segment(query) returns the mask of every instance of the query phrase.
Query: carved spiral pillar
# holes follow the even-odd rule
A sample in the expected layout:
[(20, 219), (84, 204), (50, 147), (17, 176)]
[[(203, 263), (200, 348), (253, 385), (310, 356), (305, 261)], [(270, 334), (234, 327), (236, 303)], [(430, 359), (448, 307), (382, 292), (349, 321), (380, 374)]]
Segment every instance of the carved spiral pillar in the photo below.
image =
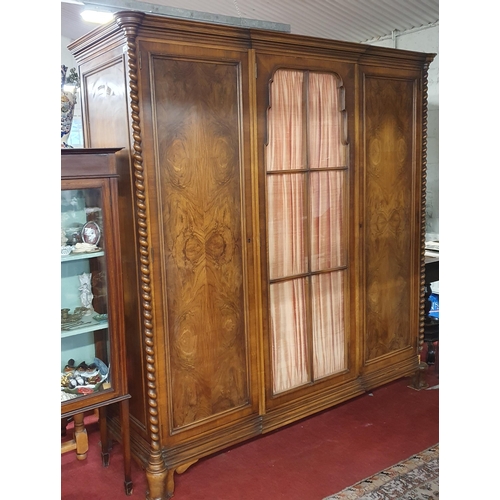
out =
[(425, 300), (426, 302), (425, 291), (425, 252), (426, 230), (426, 199), (427, 177), (427, 130), (428, 108), (428, 73), (429, 63), (426, 63), (423, 69), (422, 88), (422, 197), (422, 207), (421, 212), (422, 216), (421, 227), (421, 261), (420, 266), (421, 270), (420, 291), (419, 322), (419, 338), (418, 353), (422, 351), (424, 339)]
[(141, 308), (144, 335), (147, 377), (147, 397), (151, 452), (146, 472), (147, 476), (149, 489), (147, 493), (147, 500), (163, 500), (163, 494), (168, 472), (162, 456), (159, 428), (156, 377), (156, 356), (153, 329), (153, 308), (151, 290), (150, 267), (150, 250), (148, 226), (148, 210), (144, 174), (138, 84), (137, 47), (135, 39), (139, 28), (145, 15), (138, 12), (124, 15), (116, 14), (116, 21), (124, 31), (127, 41), (127, 55), (129, 78), (131, 121), (133, 133), (133, 173), (135, 181), (135, 212), (138, 236), (140, 266), (139, 271)]

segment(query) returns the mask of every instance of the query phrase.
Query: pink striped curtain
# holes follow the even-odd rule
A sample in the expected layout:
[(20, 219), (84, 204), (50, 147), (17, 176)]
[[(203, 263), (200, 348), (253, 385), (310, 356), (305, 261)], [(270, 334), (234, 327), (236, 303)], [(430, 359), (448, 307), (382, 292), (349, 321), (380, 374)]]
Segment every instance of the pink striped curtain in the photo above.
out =
[[(345, 265), (344, 211), (345, 170), (330, 170), (310, 173), (311, 241), (311, 270), (316, 271), (339, 267)], [(345, 344), (343, 291), (344, 287), (343, 279), (344, 271), (335, 271), (327, 274), (312, 276), (312, 304), (314, 367), (314, 375), (315, 379), (330, 375), (345, 368)], [(309, 134), (308, 149), (309, 165), (310, 169), (341, 167), (345, 165), (345, 148), (341, 142), (340, 117), (338, 101), (337, 80), (332, 74), (311, 73), (309, 79), (308, 126)]]
[(273, 236), (268, 241), (268, 251), (270, 266), (270, 279), (275, 279), (307, 272), (307, 251), (305, 247), (304, 228), (305, 217), (304, 206), (305, 174), (294, 174), (272, 175), (267, 178), (268, 210), (268, 234)]
[(309, 168), (328, 168), (344, 166), (346, 161), (344, 148), (341, 143), (341, 124), (338, 99), (337, 80), (332, 74), (316, 73), (310, 73), (309, 78), (308, 120), (309, 140)]
[(300, 278), (289, 281), (274, 283), (270, 286), (270, 308), (272, 328), (273, 370), (273, 392), (277, 393), (308, 383), (308, 353), (306, 323), (306, 303), (305, 278)]
[(304, 155), (303, 132), (303, 110), (302, 101), (304, 73), (299, 71), (278, 70), (274, 76), (271, 88), (271, 106), (268, 116), (268, 124), (269, 146), (267, 150), (267, 170), (284, 170), (304, 168), (303, 159)]
[(310, 226), (311, 234), (311, 270), (316, 271), (345, 265), (344, 222), (344, 178), (345, 174), (343, 170), (330, 170), (332, 171), (311, 172), (310, 177), (310, 188), (311, 222)]
[(343, 289), (344, 285), (344, 272), (340, 271), (312, 276), (312, 303), (314, 370), (314, 378), (319, 379), (330, 375), (345, 368), (345, 349)]
[[(289, 171), (267, 175), (267, 207), (269, 274), (271, 280), (283, 279), (270, 284), (270, 313), (273, 365), (273, 392), (279, 393), (332, 374), (345, 368), (344, 335), (343, 270), (335, 270), (306, 277), (293, 277), (345, 265), (344, 219), (344, 170), (323, 170), (314, 172), (314, 169), (332, 169), (344, 166), (345, 154), (340, 139), (340, 115), (337, 101), (338, 95), (336, 78), (329, 74), (309, 73), (308, 80), (307, 125), (304, 120), (303, 98), (305, 72), (279, 69), (275, 74), (271, 88), (271, 104), (268, 117), (269, 142), (266, 152), (267, 172)], [(313, 366), (309, 367), (310, 349), (313, 353)], [(309, 173), (292, 171), (297, 169), (309, 169)], [(307, 333), (308, 323), (312, 328), (311, 336)], [(308, 136), (307, 151), (303, 140)], [(308, 346), (308, 338), (312, 338), (312, 345)]]

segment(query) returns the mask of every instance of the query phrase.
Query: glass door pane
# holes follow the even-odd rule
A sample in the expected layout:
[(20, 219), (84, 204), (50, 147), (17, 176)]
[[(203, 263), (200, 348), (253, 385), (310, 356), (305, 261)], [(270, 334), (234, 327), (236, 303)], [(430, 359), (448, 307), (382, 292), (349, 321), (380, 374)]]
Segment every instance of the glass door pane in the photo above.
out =
[(346, 368), (344, 292), (347, 257), (345, 229), (346, 201), (346, 146), (341, 142), (342, 116), (339, 106), (339, 79), (333, 74), (281, 69), (273, 75), (268, 114), (268, 130), (269, 140), (266, 150), (266, 179), (270, 333), (272, 354), (273, 393), (277, 394), (329, 376)]
[(112, 379), (110, 369), (110, 339), (108, 317), (106, 250), (102, 204), (102, 188), (61, 190), (61, 402), (95, 394), (111, 387)]

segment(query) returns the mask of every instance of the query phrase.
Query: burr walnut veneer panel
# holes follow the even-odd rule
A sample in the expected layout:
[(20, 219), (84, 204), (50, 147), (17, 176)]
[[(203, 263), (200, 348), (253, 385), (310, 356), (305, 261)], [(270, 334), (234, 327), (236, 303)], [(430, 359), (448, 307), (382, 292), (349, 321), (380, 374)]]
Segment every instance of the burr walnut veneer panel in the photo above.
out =
[(162, 305), (168, 328), (167, 351), (170, 362), (168, 370), (169, 390), (184, 397), (174, 399), (172, 407), (172, 428), (177, 429), (249, 402), (245, 330), (245, 303), (243, 279), (241, 184), (239, 82), (238, 66), (233, 63), (198, 62), (155, 57), (153, 61), (155, 108), (153, 113), (155, 132), (158, 142), (157, 178), (160, 210), (160, 226), (164, 234), (159, 248), (163, 257), (166, 300)]
[(366, 363), (411, 346), (410, 325), (412, 318), (411, 295), (411, 282), (414, 264), (412, 257), (415, 231), (415, 211), (411, 202), (414, 191), (415, 159), (414, 155), (415, 131), (414, 96), (415, 80), (396, 78), (366, 76), (364, 80), (365, 141), (366, 153), (365, 189), (365, 223), (366, 299), (366, 339), (364, 357)]

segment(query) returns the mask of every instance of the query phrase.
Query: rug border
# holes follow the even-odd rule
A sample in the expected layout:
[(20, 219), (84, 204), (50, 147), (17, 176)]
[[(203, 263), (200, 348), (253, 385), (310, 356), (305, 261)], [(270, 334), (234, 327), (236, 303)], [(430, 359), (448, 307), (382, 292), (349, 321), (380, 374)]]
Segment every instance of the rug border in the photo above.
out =
[[(359, 494), (368, 494), (380, 487), (384, 484), (395, 479), (403, 474), (406, 474), (422, 464), (422, 462), (427, 463), (439, 458), (439, 442), (434, 445), (429, 447), (418, 453), (412, 455), (404, 459), (393, 465), (380, 470), (349, 486), (336, 493), (324, 497), (323, 500), (336, 500), (336, 496), (344, 493), (356, 493), (356, 498), (360, 498)], [(349, 491), (364, 482), (368, 483), (366, 489)], [(341, 500), (348, 500), (347, 495), (346, 497)], [(382, 478), (377, 477), (383, 474)]]

